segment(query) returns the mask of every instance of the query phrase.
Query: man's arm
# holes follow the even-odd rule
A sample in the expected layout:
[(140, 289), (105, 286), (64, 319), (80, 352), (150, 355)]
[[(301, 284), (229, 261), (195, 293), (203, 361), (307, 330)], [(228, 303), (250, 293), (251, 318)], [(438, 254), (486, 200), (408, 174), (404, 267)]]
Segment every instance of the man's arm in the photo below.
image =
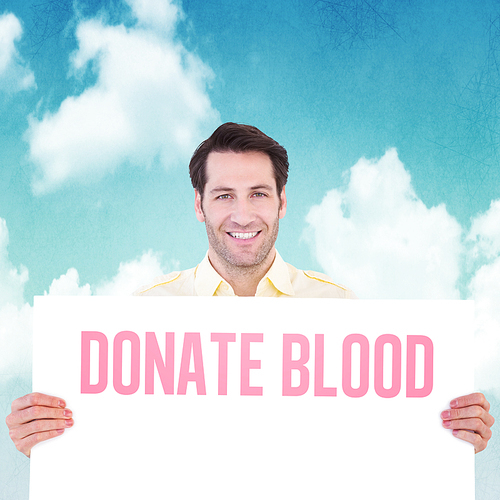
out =
[(469, 395), (456, 398), (450, 402), (450, 409), (446, 410), (441, 413), (442, 422), (443, 427), (452, 430), (454, 436), (473, 444), (476, 453), (484, 450), (492, 434), (491, 427), (494, 424), (495, 420), (489, 412), (490, 408), (490, 404), (482, 393), (474, 393)]
[(57, 436), (63, 433), (65, 429), (71, 427), (74, 423), (71, 410), (67, 409), (65, 401), (59, 398), (54, 397), (39, 393), (31, 393), (15, 400), (11, 406), (12, 412), (6, 418), (6, 422), (9, 429), (9, 434), (17, 449), (29, 457), (33, 446), (38, 443)]

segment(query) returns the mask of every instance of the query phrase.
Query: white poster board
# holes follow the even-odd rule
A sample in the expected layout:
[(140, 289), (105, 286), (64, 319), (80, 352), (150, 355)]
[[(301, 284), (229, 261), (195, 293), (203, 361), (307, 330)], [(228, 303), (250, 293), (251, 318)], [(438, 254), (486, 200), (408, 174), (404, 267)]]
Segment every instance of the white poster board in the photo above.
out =
[(74, 414), (75, 425), (60, 437), (40, 444), (32, 450), (30, 499), (199, 499), (368, 499), (474, 498), (474, 454), (472, 445), (459, 441), (441, 426), (440, 414), (455, 397), (473, 392), (473, 303), (466, 301), (355, 301), (328, 299), (294, 299), (171, 297), (35, 297), (33, 390), (62, 397)]

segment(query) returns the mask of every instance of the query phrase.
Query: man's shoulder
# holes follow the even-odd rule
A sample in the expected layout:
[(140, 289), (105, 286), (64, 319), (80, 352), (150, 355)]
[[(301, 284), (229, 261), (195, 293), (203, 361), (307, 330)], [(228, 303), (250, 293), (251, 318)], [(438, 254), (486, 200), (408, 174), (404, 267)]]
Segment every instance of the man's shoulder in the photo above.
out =
[(314, 298), (321, 297), (340, 298), (353, 299), (357, 298), (353, 291), (347, 287), (337, 282), (324, 273), (308, 270), (300, 270), (287, 263), (293, 288), (296, 297), (310, 297)]
[(184, 271), (174, 271), (168, 274), (156, 277), (152, 282), (137, 289), (133, 294), (137, 296), (154, 296), (163, 295), (167, 296), (188, 295), (194, 295), (194, 277), (196, 268), (192, 268)]

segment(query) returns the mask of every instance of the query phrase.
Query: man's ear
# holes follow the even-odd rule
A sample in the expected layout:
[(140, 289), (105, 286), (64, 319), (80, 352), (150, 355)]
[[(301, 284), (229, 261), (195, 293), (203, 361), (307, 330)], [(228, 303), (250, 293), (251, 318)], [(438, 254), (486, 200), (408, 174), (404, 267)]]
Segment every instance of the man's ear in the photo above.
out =
[(283, 186), (282, 191), (280, 196), (280, 200), (279, 219), (282, 219), (285, 215), (286, 213), (287, 203), (285, 191), (285, 186)]
[(201, 195), (197, 189), (195, 189), (195, 210), (196, 218), (201, 222), (205, 222), (205, 219), (204, 214), (202, 208), (202, 200)]

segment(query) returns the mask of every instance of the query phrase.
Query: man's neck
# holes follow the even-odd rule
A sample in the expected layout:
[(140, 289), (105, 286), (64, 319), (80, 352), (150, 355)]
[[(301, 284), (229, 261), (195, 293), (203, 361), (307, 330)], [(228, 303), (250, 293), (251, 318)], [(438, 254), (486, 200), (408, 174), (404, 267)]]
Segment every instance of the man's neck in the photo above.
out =
[(220, 276), (231, 285), (236, 296), (255, 296), (258, 285), (273, 264), (275, 258), (276, 252), (274, 247), (262, 262), (253, 266), (235, 266), (219, 258), (209, 248), (209, 261)]

